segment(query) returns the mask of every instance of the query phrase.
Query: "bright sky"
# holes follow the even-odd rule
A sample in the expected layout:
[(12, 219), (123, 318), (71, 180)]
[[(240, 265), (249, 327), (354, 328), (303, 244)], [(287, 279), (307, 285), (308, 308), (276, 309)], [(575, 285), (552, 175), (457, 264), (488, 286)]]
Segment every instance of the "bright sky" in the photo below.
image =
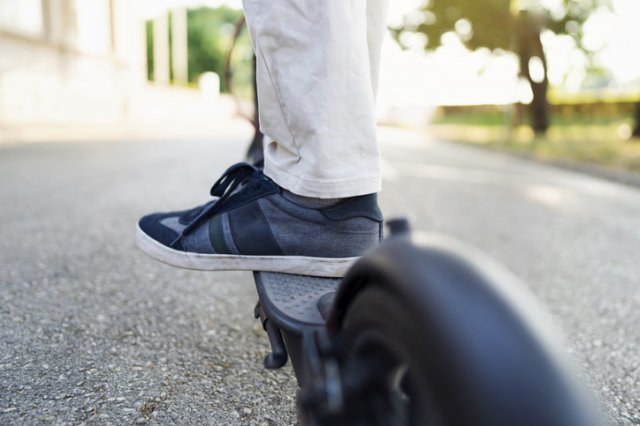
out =
[[(402, 52), (390, 38), (385, 41), (381, 76), (380, 101), (383, 105), (399, 105), (407, 107), (440, 104), (473, 103), (508, 103), (515, 99), (525, 100), (531, 93), (517, 81), (517, 63), (512, 56), (497, 57), (485, 51), (468, 52), (454, 36), (444, 39), (443, 47), (434, 53), (426, 54), (420, 50)], [(617, 84), (626, 85), (633, 83), (640, 87), (640, 56), (638, 46), (640, 39), (640, 0), (613, 0), (613, 12), (604, 9), (594, 12), (584, 28), (585, 40), (589, 47), (599, 51), (595, 61), (610, 70)], [(585, 77), (584, 67), (586, 60), (583, 54), (575, 50), (573, 42), (568, 36), (558, 37), (550, 33), (542, 35), (549, 62), (549, 77), (552, 84), (570, 91), (579, 90)], [(143, 14), (152, 15), (168, 7), (180, 4), (189, 6), (206, 5), (214, 7), (224, 4), (241, 9), (242, 0), (143, 0)], [(391, 25), (401, 23), (403, 16), (419, 7), (423, 0), (390, 0), (389, 21)], [(552, 10), (563, 0), (541, 0), (544, 5)]]

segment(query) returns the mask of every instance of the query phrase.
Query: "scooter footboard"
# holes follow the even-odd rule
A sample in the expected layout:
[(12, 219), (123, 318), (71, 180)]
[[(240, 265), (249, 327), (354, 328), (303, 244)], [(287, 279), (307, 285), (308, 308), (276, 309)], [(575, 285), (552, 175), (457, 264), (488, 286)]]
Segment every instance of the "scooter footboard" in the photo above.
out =
[(303, 345), (304, 336), (317, 330), (325, 328), (326, 320), (336, 291), (340, 283), (340, 279), (307, 276), (267, 272), (254, 272), (254, 277), (259, 297), (259, 301), (255, 311), (255, 316), (260, 319), (269, 337), (272, 351), (265, 359), (265, 367), (272, 369), (282, 367), (290, 358), (299, 384), (304, 376)]

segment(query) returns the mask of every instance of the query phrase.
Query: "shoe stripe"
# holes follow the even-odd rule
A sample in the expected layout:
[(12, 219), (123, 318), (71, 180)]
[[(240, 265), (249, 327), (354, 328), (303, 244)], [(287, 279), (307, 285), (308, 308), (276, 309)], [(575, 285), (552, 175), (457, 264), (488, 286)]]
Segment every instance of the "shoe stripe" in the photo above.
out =
[(209, 236), (211, 244), (216, 254), (233, 254), (227, 245), (225, 240), (223, 227), (222, 222), (222, 215), (215, 215), (209, 222)]
[(223, 236), (227, 246), (233, 254), (239, 255), (240, 253), (233, 239), (229, 218), (229, 214), (225, 212), (221, 215), (222, 217)]
[(284, 255), (284, 253), (274, 237), (268, 221), (264, 213), (257, 202), (253, 202), (232, 210), (228, 212), (232, 237), (235, 244), (241, 255), (252, 255), (265, 256)]

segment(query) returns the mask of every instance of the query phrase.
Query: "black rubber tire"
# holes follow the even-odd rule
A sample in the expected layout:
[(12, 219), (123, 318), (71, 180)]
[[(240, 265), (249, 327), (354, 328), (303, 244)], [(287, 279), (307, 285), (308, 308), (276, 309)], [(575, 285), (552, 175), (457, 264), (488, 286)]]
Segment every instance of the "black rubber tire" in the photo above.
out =
[[(348, 404), (352, 413), (349, 424), (406, 425), (541, 425), (582, 425), (591, 423), (580, 405), (573, 403), (579, 399), (564, 386), (560, 367), (546, 371), (539, 383), (515, 364), (503, 366), (509, 376), (509, 391), (515, 383), (525, 383), (522, 387), (504, 393), (497, 399), (492, 387), (505, 385), (492, 383), (491, 372), (500, 367), (500, 360), (453, 353), (451, 343), (456, 341), (457, 336), (445, 335), (453, 329), (447, 325), (448, 318), (427, 323), (408, 308), (408, 301), (404, 300), (388, 286), (369, 284), (358, 293), (350, 305), (343, 323), (342, 332), (346, 357), (343, 365), (344, 381), (348, 387), (351, 382), (376, 383), (372, 375), (384, 375), (390, 366), (380, 368), (380, 362), (405, 364), (404, 392), (409, 395), (407, 404), (400, 410), (388, 399), (398, 399), (397, 392), (381, 389), (379, 380), (373, 388), (356, 395)], [(526, 331), (518, 330), (514, 339), (514, 346), (530, 339)], [(478, 325), (479, 329), (492, 326), (488, 323)], [(536, 381), (528, 388), (526, 380)]]
[[(430, 351), (429, 342), (424, 339), (420, 325), (407, 311), (400, 300), (384, 288), (377, 286), (369, 286), (358, 294), (347, 312), (343, 326), (343, 336), (346, 354), (344, 369), (347, 374), (376, 374), (364, 370), (375, 368), (371, 363), (377, 364), (380, 360), (366, 359), (372, 355), (370, 344), (385, 344), (392, 362), (399, 361), (407, 364), (411, 373), (420, 382), (413, 381), (412, 386), (414, 394), (412, 398), (418, 398), (420, 402), (408, 410), (410, 415), (400, 421), (397, 413), (387, 412), (392, 406), (389, 401), (380, 401), (385, 395), (379, 395), (371, 400), (371, 394), (352, 402), (354, 414), (353, 422), (360, 424), (396, 425), (404, 419), (404, 424), (446, 424), (440, 412), (444, 401), (438, 401), (444, 395), (436, 393), (433, 387), (436, 382), (425, 363)], [(361, 405), (356, 410), (353, 404)]]

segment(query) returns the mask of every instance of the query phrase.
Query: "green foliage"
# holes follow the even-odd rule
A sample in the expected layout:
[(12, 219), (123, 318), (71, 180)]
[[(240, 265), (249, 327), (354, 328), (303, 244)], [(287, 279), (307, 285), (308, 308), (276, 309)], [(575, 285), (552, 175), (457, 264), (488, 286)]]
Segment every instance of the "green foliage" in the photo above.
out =
[[(224, 80), (224, 66), (226, 54), (231, 44), (236, 23), (242, 16), (243, 12), (223, 6), (215, 9), (204, 7), (188, 11), (188, 77), (190, 82), (196, 82), (199, 75), (208, 71), (213, 71), (221, 77), (221, 90), (227, 90)], [(245, 32), (237, 44), (232, 64), (235, 77), (234, 80), (235, 84), (241, 92), (248, 90), (251, 84), (251, 58), (252, 52), (248, 36)]]
[(146, 55), (147, 63), (147, 79), (152, 81), (154, 72), (153, 49), (153, 21), (148, 20), (145, 24), (146, 34), (146, 47), (147, 57)]
[[(426, 49), (431, 50), (440, 46), (443, 34), (451, 32), (457, 34), (463, 43), (470, 49), (487, 48), (491, 50), (502, 50), (517, 53), (517, 44), (513, 41), (518, 32), (518, 27), (521, 23), (518, 18), (518, 11), (527, 1), (507, 0), (427, 0), (416, 15), (407, 18), (402, 26), (393, 30), (399, 40), (403, 32), (417, 32), (426, 35), (427, 39)], [(581, 27), (592, 11), (601, 6), (609, 6), (610, 0), (563, 0), (561, 7), (557, 10), (544, 9), (538, 2), (527, 2), (535, 4), (528, 12), (536, 17), (536, 23), (542, 28), (548, 29), (557, 34), (567, 34), (572, 36), (580, 47), (582, 35)]]

